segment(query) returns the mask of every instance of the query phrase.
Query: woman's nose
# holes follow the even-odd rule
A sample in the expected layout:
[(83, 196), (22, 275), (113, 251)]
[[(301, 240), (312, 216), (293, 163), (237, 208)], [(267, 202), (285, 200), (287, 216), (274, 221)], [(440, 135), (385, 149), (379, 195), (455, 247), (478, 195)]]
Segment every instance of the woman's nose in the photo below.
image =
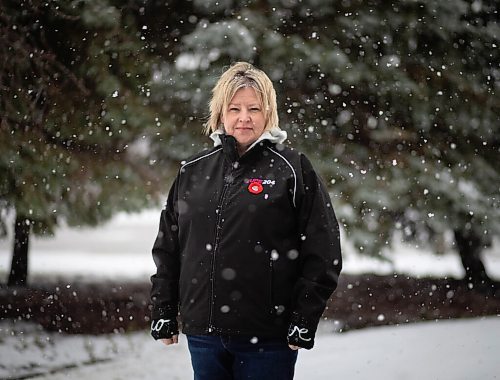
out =
[(241, 122), (245, 122), (250, 120), (250, 116), (249, 112), (243, 110), (240, 114), (239, 119)]

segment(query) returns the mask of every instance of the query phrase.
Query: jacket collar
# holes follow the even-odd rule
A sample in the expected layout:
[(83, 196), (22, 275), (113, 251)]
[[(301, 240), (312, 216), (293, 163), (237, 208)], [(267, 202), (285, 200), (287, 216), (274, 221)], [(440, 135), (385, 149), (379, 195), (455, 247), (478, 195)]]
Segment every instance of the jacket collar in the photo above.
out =
[[(267, 130), (252, 144), (249, 147), (245, 152), (245, 153), (249, 151), (254, 147), (260, 142), (266, 140), (272, 143), (282, 144), (286, 140), (287, 136), (287, 132), (282, 130), (278, 127), (274, 127), (268, 130)], [(211, 133), (210, 137), (214, 142), (214, 146), (222, 145), (222, 141), (221, 137), (225, 135), (225, 131), (221, 128)]]

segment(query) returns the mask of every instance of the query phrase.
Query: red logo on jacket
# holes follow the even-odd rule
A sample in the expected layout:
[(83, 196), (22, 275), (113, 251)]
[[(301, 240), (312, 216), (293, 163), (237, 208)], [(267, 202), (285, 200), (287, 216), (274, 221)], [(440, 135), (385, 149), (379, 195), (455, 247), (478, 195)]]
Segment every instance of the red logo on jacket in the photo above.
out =
[(254, 178), (250, 178), (250, 179), (244, 181), (249, 183), (248, 186), (248, 191), (253, 194), (260, 194), (264, 189), (263, 185), (274, 186), (276, 182), (275, 180), (267, 179)]
[(248, 191), (253, 194), (258, 194), (262, 192), (263, 191), (262, 180), (255, 179), (251, 179), (249, 184), (248, 187)]

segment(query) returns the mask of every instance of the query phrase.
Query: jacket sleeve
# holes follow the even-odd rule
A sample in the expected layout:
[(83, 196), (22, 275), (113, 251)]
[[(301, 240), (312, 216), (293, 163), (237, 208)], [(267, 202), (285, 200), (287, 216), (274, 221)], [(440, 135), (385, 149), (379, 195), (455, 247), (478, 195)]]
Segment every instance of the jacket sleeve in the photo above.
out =
[(319, 176), (314, 170), (310, 162), (305, 156), (301, 154), (302, 184), (302, 197), (298, 205), (300, 240), (300, 274), (294, 290), (291, 328), (297, 328), (308, 332), (313, 341), (317, 326), (330, 296), (336, 288), (342, 265), (339, 228), (330, 198), (325, 185)]
[(158, 233), (152, 249), (152, 254), (157, 270), (155, 274), (151, 276), (152, 287), (151, 290), (151, 299), (153, 308), (151, 316), (153, 320), (161, 318), (175, 318), (178, 313), (179, 296), (178, 295), (180, 266), (178, 232), (177, 195), (178, 177), (174, 182), (171, 188), (164, 208), (161, 213)]

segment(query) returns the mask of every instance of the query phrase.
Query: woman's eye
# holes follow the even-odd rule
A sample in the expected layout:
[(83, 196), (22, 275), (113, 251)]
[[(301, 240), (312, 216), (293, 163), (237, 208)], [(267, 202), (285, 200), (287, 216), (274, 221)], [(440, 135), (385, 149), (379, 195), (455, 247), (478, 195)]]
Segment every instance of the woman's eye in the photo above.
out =
[(253, 112), (259, 112), (260, 110), (260, 108), (251, 108), (250, 110)]
[(229, 109), (229, 111), (234, 112), (240, 111), (238, 110), (240, 109), (236, 108), (233, 107)]

